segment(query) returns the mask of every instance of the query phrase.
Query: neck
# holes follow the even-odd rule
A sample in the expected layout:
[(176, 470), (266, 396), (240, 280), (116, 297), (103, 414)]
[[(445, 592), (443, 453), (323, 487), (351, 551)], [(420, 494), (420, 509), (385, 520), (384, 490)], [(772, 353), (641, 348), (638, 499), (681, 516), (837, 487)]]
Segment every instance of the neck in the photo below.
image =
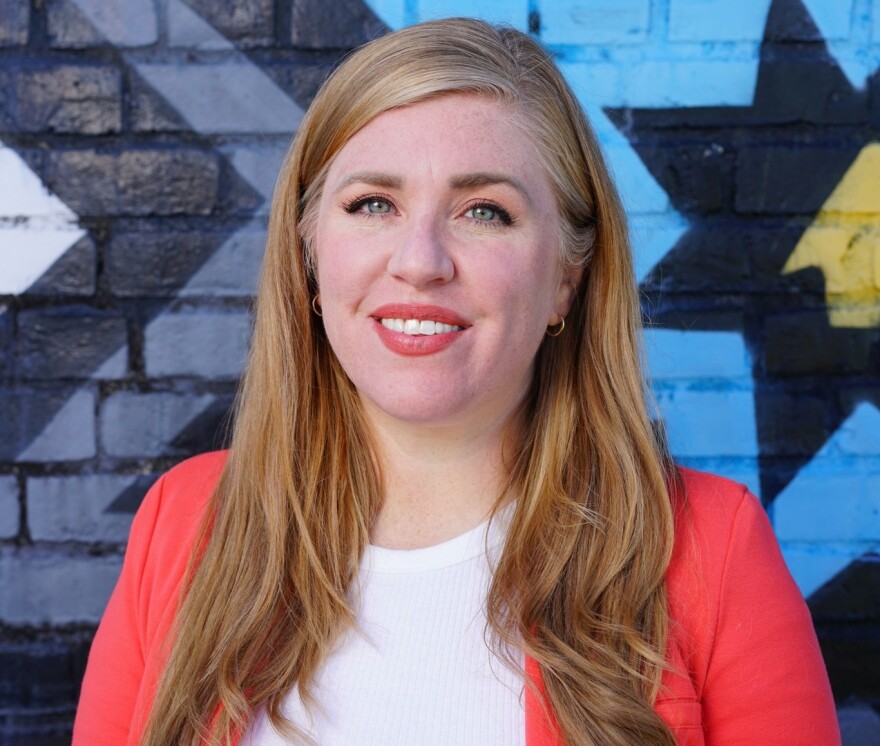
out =
[(434, 545), (464, 533), (488, 518), (501, 492), (506, 471), (503, 467), (503, 445), (511, 417), (474, 426), (428, 426), (396, 420), (366, 405), (367, 419), (373, 432), (383, 478), (383, 502), (371, 531), (371, 544), (388, 548), (411, 549)]

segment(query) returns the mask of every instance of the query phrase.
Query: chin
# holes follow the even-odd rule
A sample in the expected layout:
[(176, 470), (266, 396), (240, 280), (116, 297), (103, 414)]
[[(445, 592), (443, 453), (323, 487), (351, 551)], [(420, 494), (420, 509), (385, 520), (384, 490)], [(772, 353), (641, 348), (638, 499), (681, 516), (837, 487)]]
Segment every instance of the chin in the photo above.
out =
[(421, 395), (410, 400), (406, 397), (397, 397), (392, 400), (384, 400), (365, 397), (369, 402), (369, 407), (379, 410), (386, 416), (401, 422), (417, 425), (447, 425), (459, 422), (466, 418), (466, 413), (474, 410), (465, 403), (453, 402), (446, 400), (427, 399)]

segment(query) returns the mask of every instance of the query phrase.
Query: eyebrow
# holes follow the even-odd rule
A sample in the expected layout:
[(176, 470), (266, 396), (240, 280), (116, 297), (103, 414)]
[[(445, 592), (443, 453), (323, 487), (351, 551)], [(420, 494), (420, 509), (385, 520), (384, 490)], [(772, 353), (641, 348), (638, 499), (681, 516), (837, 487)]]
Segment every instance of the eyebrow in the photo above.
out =
[(522, 194), (527, 201), (531, 202), (529, 192), (521, 182), (513, 177), (503, 174), (488, 172), (478, 172), (455, 177), (450, 180), (450, 186), (454, 189), (464, 189), (501, 184), (507, 184)]
[[(498, 184), (506, 184), (520, 192), (527, 201), (531, 202), (529, 192), (520, 181), (509, 175), (491, 172), (476, 172), (452, 177), (449, 182), (452, 189), (462, 190)], [(337, 192), (354, 183), (360, 183), (387, 189), (399, 189), (403, 187), (404, 181), (401, 177), (383, 172), (373, 171), (360, 171), (349, 175), (336, 188)]]
[(373, 171), (361, 171), (348, 175), (336, 188), (337, 192), (350, 185), (356, 183), (361, 183), (388, 189), (400, 189), (403, 185), (403, 179), (397, 176), (381, 172)]

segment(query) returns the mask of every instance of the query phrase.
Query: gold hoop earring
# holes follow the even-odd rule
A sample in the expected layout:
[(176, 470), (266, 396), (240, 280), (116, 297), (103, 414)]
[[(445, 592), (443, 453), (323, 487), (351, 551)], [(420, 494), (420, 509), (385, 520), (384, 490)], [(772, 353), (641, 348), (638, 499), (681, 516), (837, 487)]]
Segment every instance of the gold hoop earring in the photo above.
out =
[(313, 311), (316, 316), (321, 317), (322, 313), (321, 308), (319, 304), (320, 295), (316, 294), (311, 301), (311, 306)]
[(565, 321), (564, 317), (561, 317), (559, 324), (552, 327), (548, 327), (546, 331), (546, 335), (552, 337), (557, 337), (561, 335), (564, 330), (565, 326)]

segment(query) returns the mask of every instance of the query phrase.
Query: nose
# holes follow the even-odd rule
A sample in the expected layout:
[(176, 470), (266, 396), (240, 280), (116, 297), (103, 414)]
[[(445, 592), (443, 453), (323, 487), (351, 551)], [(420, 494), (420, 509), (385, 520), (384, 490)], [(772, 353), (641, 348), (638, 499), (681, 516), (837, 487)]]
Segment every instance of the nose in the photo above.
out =
[(398, 241), (388, 261), (387, 269), (390, 274), (417, 288), (421, 288), (434, 283), (444, 283), (451, 280), (455, 272), (455, 267), (444, 240), (442, 230), (434, 216), (427, 215), (413, 222), (410, 228), (397, 237)]

